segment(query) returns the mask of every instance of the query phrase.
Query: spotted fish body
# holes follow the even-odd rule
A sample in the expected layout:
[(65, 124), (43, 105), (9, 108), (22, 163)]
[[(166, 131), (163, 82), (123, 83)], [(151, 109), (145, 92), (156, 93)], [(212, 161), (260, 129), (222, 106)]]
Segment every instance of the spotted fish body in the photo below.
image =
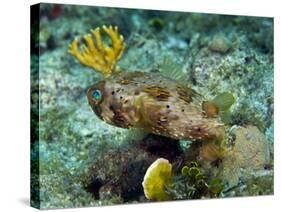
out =
[(199, 140), (205, 141), (212, 140), (222, 140), (225, 136), (225, 131), (224, 126), (217, 117), (208, 117), (202, 107), (204, 100), (200, 95), (191, 89), (184, 86), (176, 81), (163, 76), (159, 73), (135, 72), (120, 72), (92, 86), (88, 90), (87, 95), (90, 106), (99, 118), (112, 125), (123, 128), (139, 128), (152, 133), (169, 137), (176, 139)]

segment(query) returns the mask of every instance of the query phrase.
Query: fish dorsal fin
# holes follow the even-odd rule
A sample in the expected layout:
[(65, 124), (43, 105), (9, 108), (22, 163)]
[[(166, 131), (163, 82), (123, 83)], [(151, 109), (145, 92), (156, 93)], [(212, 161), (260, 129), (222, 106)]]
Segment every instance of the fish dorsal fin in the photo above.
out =
[(178, 63), (170, 57), (166, 56), (163, 60), (159, 67), (159, 71), (161, 75), (172, 80), (175, 80), (183, 89), (187, 91), (188, 95), (190, 95), (194, 101), (195, 100), (202, 102), (202, 101), (204, 98), (203, 96), (193, 89), (189, 87), (188, 80), (188, 74), (183, 71), (182, 65)]
[(166, 56), (163, 60), (159, 67), (159, 71), (161, 74), (163, 76), (176, 81), (184, 86), (188, 85), (187, 84), (187, 74), (183, 72), (182, 67), (181, 65), (170, 58), (171, 57)]

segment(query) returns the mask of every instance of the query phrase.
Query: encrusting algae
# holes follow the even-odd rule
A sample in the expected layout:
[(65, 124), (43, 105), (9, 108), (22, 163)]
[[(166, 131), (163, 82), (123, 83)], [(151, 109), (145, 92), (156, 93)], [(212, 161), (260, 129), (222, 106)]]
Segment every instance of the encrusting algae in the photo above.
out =
[[(78, 40), (74, 40), (70, 46), (69, 52), (82, 64), (94, 69), (105, 78), (89, 88), (87, 92), (88, 102), (93, 110), (99, 118), (109, 124), (123, 128), (138, 128), (154, 134), (161, 135), (176, 139), (182, 139), (206, 141), (222, 141), (226, 139), (225, 126), (219, 115), (224, 114), (224, 116), (234, 102), (233, 96), (228, 93), (223, 93), (217, 97), (212, 101), (205, 101), (202, 96), (187, 86), (175, 80), (171, 77), (164, 76), (165, 74), (150, 72), (134, 71), (136, 72), (117, 71), (116, 64), (121, 57), (125, 47), (122, 35), (119, 35), (117, 27), (107, 27), (103, 26), (102, 30), (108, 35), (111, 40), (111, 48), (101, 39), (101, 28), (91, 30), (96, 42), (94, 42), (91, 35), (84, 35), (86, 46), (82, 44), (80, 49), (78, 46)], [(171, 70), (171, 75), (173, 74), (173, 70)]]

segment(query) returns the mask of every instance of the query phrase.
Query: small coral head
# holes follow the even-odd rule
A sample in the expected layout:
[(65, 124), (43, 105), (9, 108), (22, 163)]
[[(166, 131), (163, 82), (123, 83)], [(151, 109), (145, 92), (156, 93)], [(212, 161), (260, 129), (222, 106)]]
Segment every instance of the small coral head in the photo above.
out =
[[(98, 27), (92, 30), (91, 29), (91, 34), (84, 35), (84, 42), (86, 43), (79, 46), (79, 41), (80, 40), (76, 39), (70, 44), (68, 52), (76, 58), (80, 63), (84, 65), (92, 68), (103, 75), (105, 78), (109, 76), (116, 71), (116, 65), (119, 59), (120, 60), (122, 55), (125, 48), (125, 45), (123, 36), (119, 34), (117, 26), (114, 27), (110, 26), (109, 27), (103, 26), (102, 28)], [(111, 42), (111, 47), (103, 41), (101, 32), (104, 32), (110, 38)]]

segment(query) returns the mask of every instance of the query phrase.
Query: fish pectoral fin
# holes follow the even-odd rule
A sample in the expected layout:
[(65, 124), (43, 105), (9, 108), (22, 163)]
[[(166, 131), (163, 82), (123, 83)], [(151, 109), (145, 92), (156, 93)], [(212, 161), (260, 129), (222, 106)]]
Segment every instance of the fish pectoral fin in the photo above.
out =
[(202, 108), (208, 118), (214, 118), (218, 116), (219, 115), (221, 119), (224, 123), (228, 123), (230, 120), (231, 115), (230, 110), (231, 107), (235, 101), (235, 99), (232, 94), (225, 92), (224, 92), (215, 97), (212, 101), (203, 101), (202, 106)]
[(228, 111), (223, 111), (219, 112), (219, 116), (220, 116), (222, 122), (226, 124), (230, 123), (231, 119), (231, 114), (230, 110), (226, 110)]
[(231, 93), (225, 92), (223, 93), (222, 93), (215, 97), (212, 101), (212, 103), (213, 103), (218, 107), (219, 111), (225, 111), (229, 110), (231, 106), (232, 106), (235, 101), (235, 100), (234, 96)]
[(202, 104), (202, 108), (208, 118), (213, 118), (217, 117), (217, 116), (219, 112), (219, 108), (213, 103), (209, 101), (203, 101)]

